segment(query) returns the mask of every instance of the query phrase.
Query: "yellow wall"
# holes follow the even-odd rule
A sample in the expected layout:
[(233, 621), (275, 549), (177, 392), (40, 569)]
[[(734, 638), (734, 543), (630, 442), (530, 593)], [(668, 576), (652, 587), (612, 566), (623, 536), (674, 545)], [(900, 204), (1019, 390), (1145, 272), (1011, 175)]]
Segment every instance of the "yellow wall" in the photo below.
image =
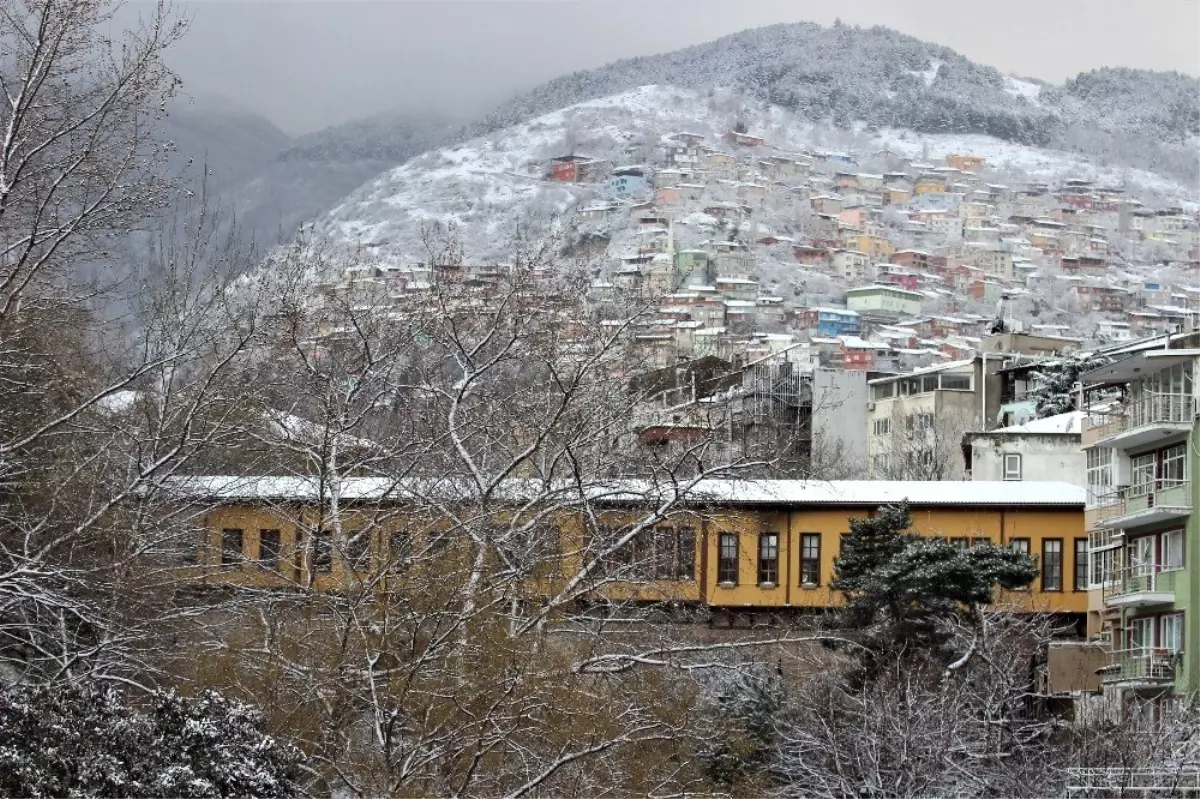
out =
[[(695, 532), (694, 580), (607, 583), (597, 588), (596, 595), (613, 599), (671, 600), (700, 603), (715, 607), (820, 608), (836, 605), (840, 600), (829, 588), (842, 534), (850, 531), (849, 519), (872, 515), (874, 508), (812, 507), (774, 510), (725, 508), (709, 509), (665, 522), (664, 526), (691, 526)], [(307, 554), (297, 554), (297, 530), (312, 530), (316, 521), (312, 509), (290, 508), (271, 509), (247, 505), (217, 508), (204, 516), (200, 560), (206, 582), (263, 587), (305, 584), (311, 574)], [(1002, 600), (1031, 610), (1084, 613), (1089, 605), (1087, 591), (1073, 591), (1074, 539), (1084, 537), (1083, 512), (1077, 509), (966, 507), (928, 508), (910, 508), (915, 533), (932, 536), (978, 538), (1005, 545), (1015, 538), (1030, 538), (1030, 553), (1040, 558), (1043, 538), (1063, 539), (1063, 592), (1042, 592), (1040, 577), (1028, 591), (1005, 592)], [(355, 509), (344, 514), (346, 530), (373, 527), (372, 567), (385, 569), (390, 559), (386, 540), (390, 531), (403, 527), (403, 518), (396, 509)], [(775, 586), (760, 586), (757, 581), (759, 533), (772, 532), (779, 534), (779, 578)], [(800, 585), (800, 537), (806, 533), (820, 533), (820, 583), (815, 588)], [(721, 532), (738, 533), (738, 580), (733, 586), (718, 584), (718, 541)], [(564, 572), (571, 573), (579, 567), (578, 545), (582, 540), (578, 519), (558, 519), (561, 536)], [(260, 529), (281, 530), (281, 568), (272, 572), (256, 564)], [(220, 566), (221, 533), (224, 528), (243, 529), (246, 563), (236, 566)], [(354, 577), (335, 551), (332, 570), (312, 575), (317, 589), (338, 587)], [(635, 513), (612, 511), (604, 521), (617, 526), (635, 520)], [(412, 546), (416, 550), (428, 543), (428, 529), (416, 523)], [(548, 574), (531, 593), (550, 589), (561, 581)]]

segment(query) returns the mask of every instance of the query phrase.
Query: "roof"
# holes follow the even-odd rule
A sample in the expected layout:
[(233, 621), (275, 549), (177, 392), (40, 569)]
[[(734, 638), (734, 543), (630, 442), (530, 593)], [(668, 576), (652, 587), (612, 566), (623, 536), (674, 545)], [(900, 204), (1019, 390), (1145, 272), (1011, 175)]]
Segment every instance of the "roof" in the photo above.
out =
[(1035, 419), (1023, 424), (1000, 428), (987, 432), (987, 434), (1036, 434), (1040, 435), (1051, 434), (1077, 435), (1081, 433), (1083, 420), (1086, 415), (1083, 411), (1073, 411), (1066, 413), (1039, 419)]
[[(735, 505), (826, 505), (870, 508), (907, 501), (912, 506), (1048, 506), (1082, 509), (1086, 490), (1079, 486), (1058, 482), (985, 481), (834, 481), (803, 480), (728, 480), (710, 479), (679, 487), (679, 499), (692, 503), (721, 503)], [(179, 498), (225, 502), (312, 501), (323, 495), (319, 480), (303, 477), (275, 476), (240, 477), (232, 476), (200, 476), (171, 479), (164, 487)], [(565, 506), (574, 500), (619, 504), (657, 502), (674, 495), (675, 487), (631, 480), (596, 481), (581, 494), (573, 481), (548, 486), (541, 481), (513, 479), (503, 482), (495, 497), (517, 499), (544, 496)], [(448, 479), (395, 481), (385, 478), (345, 478), (338, 493), (343, 500), (400, 502), (412, 497), (447, 496), (468, 496), (473, 492), (467, 483)]]

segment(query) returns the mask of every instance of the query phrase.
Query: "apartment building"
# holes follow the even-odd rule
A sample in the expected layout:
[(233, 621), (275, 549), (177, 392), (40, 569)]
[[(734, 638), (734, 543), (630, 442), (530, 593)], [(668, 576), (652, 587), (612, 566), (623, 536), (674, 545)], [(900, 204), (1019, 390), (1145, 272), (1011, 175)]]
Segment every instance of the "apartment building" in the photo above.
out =
[(1200, 661), (1195, 650), (1200, 638), (1200, 539), (1194, 514), (1198, 437), (1195, 377), (1200, 361), (1200, 335), (1189, 333), (1141, 342), (1114, 353), (1115, 361), (1082, 376), (1089, 413), (1082, 440), (1086, 455), (1089, 578), (1088, 631), (1109, 642), (1110, 662), (1101, 675), (1104, 690), (1123, 702), (1182, 694), (1200, 689)]

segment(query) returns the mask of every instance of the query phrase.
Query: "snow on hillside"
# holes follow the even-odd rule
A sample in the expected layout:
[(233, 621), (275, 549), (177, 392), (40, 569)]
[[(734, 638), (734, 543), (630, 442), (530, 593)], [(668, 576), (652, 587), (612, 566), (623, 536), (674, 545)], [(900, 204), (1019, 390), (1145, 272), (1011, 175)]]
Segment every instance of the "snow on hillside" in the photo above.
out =
[[(806, 149), (849, 150), (862, 157), (883, 149), (913, 157), (963, 152), (986, 156), (990, 171), (1004, 177), (1040, 179), (1083, 177), (1114, 184), (1139, 186), (1162, 201), (1195, 207), (1195, 193), (1158, 175), (1134, 170), (1099, 167), (1081, 156), (1021, 145), (981, 135), (924, 135), (893, 129), (849, 134), (803, 119), (781, 107), (743, 101), (730, 92), (715, 91), (711, 96), (671, 87), (645, 86), (631, 91), (574, 105), (448, 148), (432, 151), (377, 177), (350, 195), (318, 224), (317, 231), (336, 244), (358, 247), (388, 263), (407, 263), (429, 260), (422, 233), (434, 223), (456, 227), (468, 260), (501, 262), (510, 256), (512, 237), (520, 227), (543, 232), (554, 226), (575, 225), (573, 210), (607, 199), (601, 186), (551, 182), (543, 178), (548, 159), (573, 152), (609, 159), (615, 164), (651, 163), (660, 157), (661, 137), (676, 131), (694, 131), (714, 141), (739, 120), (776, 150), (795, 153)], [(717, 221), (694, 208), (677, 209), (679, 245), (711, 236)], [(796, 207), (766, 207), (754, 213), (760, 229), (785, 234), (796, 219)], [(611, 231), (601, 224), (595, 232), (613, 239), (608, 252), (615, 258), (632, 245), (622, 237), (624, 226), (613, 222)]]
[(1015, 97), (1021, 97), (1036, 105), (1038, 102), (1042, 87), (1040, 84), (1024, 80), (1009, 76), (1004, 77), (1004, 91), (1009, 94)]

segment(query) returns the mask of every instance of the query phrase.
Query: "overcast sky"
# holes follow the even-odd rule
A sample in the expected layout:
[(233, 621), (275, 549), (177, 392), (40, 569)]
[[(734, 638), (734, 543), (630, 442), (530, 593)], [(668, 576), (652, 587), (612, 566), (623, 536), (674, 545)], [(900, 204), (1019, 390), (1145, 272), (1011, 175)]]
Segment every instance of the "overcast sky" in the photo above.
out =
[(737, 0), (464, 0), (351, 2), (344, 0), (259, 2), (254, 0), (191, 0), (181, 7), (193, 20), (191, 31), (169, 59), (190, 89), (222, 93), (258, 110), (291, 134), (301, 133), (392, 108), (435, 108), (463, 117), (479, 113), (507, 96), (568, 71), (597, 66), (619, 58), (668, 51), (752, 27), (791, 21), (885, 25), (949, 47), (1004, 72), (1055, 81), (1103, 65), (1177, 70), (1200, 76), (1200, 0), (1012, 0), (980, 4), (949, 0)]

